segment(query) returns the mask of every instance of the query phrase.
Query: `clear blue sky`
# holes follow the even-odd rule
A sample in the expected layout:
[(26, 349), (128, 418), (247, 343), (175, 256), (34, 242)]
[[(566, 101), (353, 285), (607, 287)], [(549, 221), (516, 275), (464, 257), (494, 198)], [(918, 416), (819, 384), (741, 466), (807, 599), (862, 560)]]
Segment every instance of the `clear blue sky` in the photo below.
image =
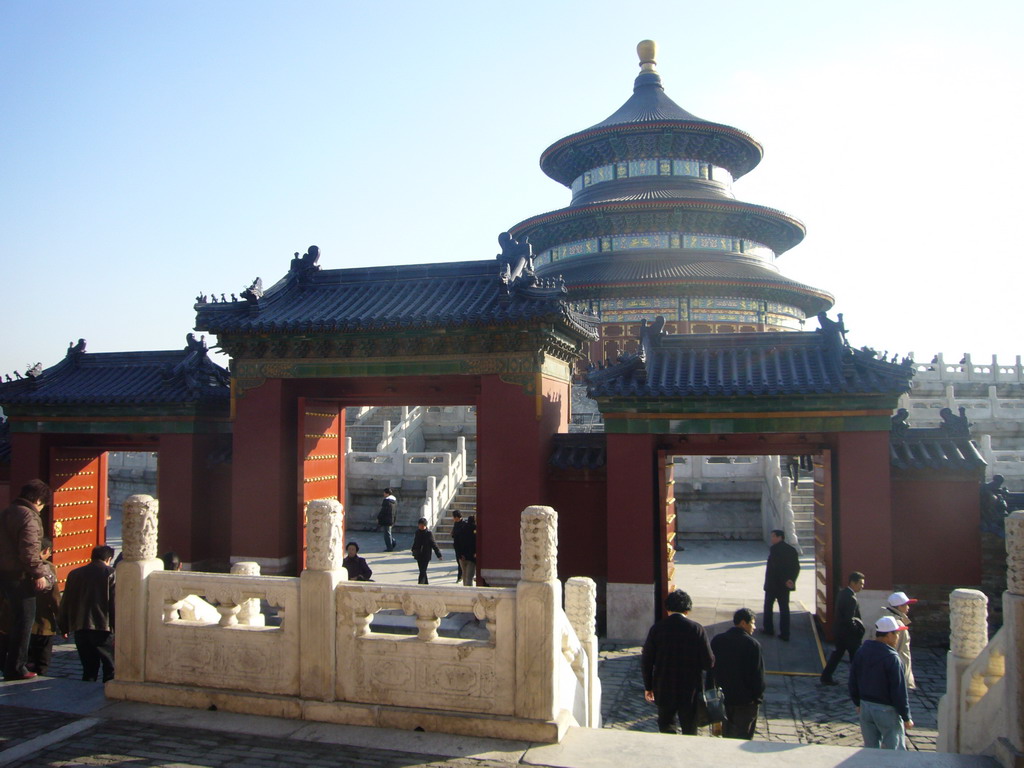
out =
[(809, 237), (777, 262), (785, 274), (836, 294), (853, 343), (902, 353), (989, 356), (1022, 354), (1020, 243), (1024, 58), (1024, 4), (1017, 2), (724, 2), (434, 3), (412, 2), (193, 2), (5, 0), (0, 6), (0, 264), (5, 305), (0, 374), (58, 362), (70, 341), (85, 337), (90, 352), (179, 348), (192, 327), (197, 293), (236, 293), (259, 275), (268, 286), (285, 273), (292, 253), (317, 243), (329, 268), (493, 258), (498, 233), (526, 217), (567, 205), (570, 192), (539, 172), (538, 156), (551, 142), (608, 117), (629, 96), (637, 68), (635, 44), (646, 37), (659, 41), (658, 66), (670, 97), (694, 114), (746, 130), (765, 145), (766, 160), (733, 188), (740, 199), (781, 209), (807, 223)]

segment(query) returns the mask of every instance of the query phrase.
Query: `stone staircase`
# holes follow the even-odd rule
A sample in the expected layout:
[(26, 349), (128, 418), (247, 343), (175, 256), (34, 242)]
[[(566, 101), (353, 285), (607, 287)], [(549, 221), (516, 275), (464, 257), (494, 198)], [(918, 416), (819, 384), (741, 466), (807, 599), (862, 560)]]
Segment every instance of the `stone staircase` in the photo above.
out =
[(805, 552), (814, 552), (814, 501), (813, 478), (808, 474), (802, 474), (800, 478), (800, 484), (793, 489), (791, 494), (795, 528), (796, 534), (801, 545)]
[[(352, 450), (359, 452), (374, 452), (382, 437), (382, 428), (385, 420), (390, 420), (393, 426), (401, 419), (402, 410), (400, 406), (380, 406), (374, 408), (361, 423), (357, 425), (352, 421), (346, 424), (346, 435), (352, 439)], [(352, 408), (353, 413), (357, 410)]]
[(477, 501), (477, 481), (475, 477), (466, 479), (435, 527), (434, 531), (435, 539), (439, 547), (451, 549), (452, 545), (451, 532), (453, 524), (452, 511), (459, 510), (465, 518), (471, 515), (476, 515), (479, 523), (476, 507)]

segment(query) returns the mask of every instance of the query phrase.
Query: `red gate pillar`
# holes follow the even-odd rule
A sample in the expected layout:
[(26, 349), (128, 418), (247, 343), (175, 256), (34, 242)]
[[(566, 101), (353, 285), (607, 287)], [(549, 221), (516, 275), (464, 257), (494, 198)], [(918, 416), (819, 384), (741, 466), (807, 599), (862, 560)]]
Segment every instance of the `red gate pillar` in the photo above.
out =
[[(481, 389), (477, 412), (477, 472), (478, 476), (477, 499), (480, 516), (478, 522), (477, 553), (481, 576), (489, 586), (513, 586), (519, 579), (520, 557), (520, 515), (526, 507), (546, 504), (546, 468), (551, 449), (551, 435), (568, 430), (569, 382), (541, 376), (532, 389), (517, 383), (506, 383), (497, 375), (481, 376)], [(562, 547), (571, 543), (563, 539)]]
[[(833, 455), (833, 470), (834, 498), (836, 502), (833, 546), (837, 589), (846, 584), (846, 576), (853, 571), (865, 572), (867, 589), (881, 592), (883, 597), (892, 591), (894, 542), (892, 521), (889, 432), (846, 432), (837, 434), (837, 447)], [(861, 597), (861, 606), (872, 602)]]
[(657, 454), (655, 436), (608, 433), (607, 438), (607, 519), (608, 565), (606, 599), (606, 638), (616, 642), (638, 642), (643, 640), (651, 624), (660, 614), (658, 577), (659, 555), (662, 544), (658, 526)]
[(233, 437), (231, 519), (229, 532), (231, 561), (252, 560), (259, 563), (264, 574), (296, 573), (298, 486), (296, 460), (297, 411), (294, 398), (288, 396), (283, 380), (269, 379), (263, 384), (246, 392), (237, 401)]
[(48, 442), (43, 434), (35, 433), (20, 433), (12, 431), (10, 436), (11, 448), (10, 494), (12, 500), (17, 497), (19, 491), (26, 483), (34, 479), (40, 479), (49, 484), (50, 480), (49, 473)]

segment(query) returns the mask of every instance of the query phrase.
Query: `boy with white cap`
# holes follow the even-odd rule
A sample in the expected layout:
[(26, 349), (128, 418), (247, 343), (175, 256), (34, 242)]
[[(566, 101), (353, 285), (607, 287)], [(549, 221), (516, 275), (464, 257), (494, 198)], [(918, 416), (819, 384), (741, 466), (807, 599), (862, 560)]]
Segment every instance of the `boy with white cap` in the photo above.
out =
[(893, 616), (883, 616), (875, 622), (875, 640), (864, 643), (854, 657), (849, 682), (850, 696), (857, 708), (865, 747), (906, 750), (905, 731), (913, 727), (909, 706), (909, 695), (904, 670), (895, 649), (899, 641), (899, 635), (907, 631)]
[(890, 616), (908, 630), (899, 633), (899, 642), (896, 649), (904, 668), (908, 689), (916, 689), (916, 684), (912, 670), (909, 626), (911, 622), (908, 615), (910, 605), (918, 600), (910, 598), (902, 591), (891, 593), (883, 609), (882, 616)]

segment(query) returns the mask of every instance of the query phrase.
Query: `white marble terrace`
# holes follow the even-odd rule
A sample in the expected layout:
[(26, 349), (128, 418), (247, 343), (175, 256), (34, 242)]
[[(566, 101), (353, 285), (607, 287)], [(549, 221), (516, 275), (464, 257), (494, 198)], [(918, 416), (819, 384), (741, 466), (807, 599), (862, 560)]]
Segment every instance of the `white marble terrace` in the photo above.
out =
[[(529, 506), (521, 515), (521, 579), (511, 588), (440, 587), (350, 582), (341, 566), (344, 518), (342, 504), (332, 499), (308, 504), (307, 569), (298, 577), (260, 576), (251, 563), (234, 573), (164, 572), (156, 553), (158, 502), (148, 495), (129, 497), (124, 510), (124, 559), (117, 568), (117, 679), (106, 684), (108, 698), (345, 724), (398, 728), (557, 743), (569, 726), (600, 727), (600, 686), (597, 674), (596, 587), (592, 579), (570, 578), (565, 586), (565, 610), (557, 570), (557, 517), (551, 507)], [(487, 640), (439, 637), (440, 620), (452, 612), (471, 612), (487, 626)], [(393, 608), (415, 617), (416, 635), (370, 631), (374, 613)], [(260, 610), (261, 600), (277, 609), (280, 625), (268, 625)]]

